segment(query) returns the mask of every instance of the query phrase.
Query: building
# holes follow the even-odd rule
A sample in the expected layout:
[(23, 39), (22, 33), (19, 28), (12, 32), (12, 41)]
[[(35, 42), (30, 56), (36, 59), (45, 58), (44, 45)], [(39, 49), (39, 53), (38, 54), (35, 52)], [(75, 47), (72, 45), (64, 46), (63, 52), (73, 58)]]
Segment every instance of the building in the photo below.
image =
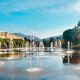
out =
[(22, 39), (22, 37), (17, 36), (8, 32), (0, 32), (0, 38), (5, 39)]

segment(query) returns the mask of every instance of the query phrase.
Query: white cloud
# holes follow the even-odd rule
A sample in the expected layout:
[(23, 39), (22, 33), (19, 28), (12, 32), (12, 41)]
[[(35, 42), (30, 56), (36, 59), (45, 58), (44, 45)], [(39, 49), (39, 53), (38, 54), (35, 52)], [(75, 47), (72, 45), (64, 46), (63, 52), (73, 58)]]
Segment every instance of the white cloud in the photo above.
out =
[(72, 10), (80, 13), (80, 1), (79, 1), (75, 3), (71, 6), (71, 8)]
[[(80, 13), (80, 1), (78, 0), (75, 1), (71, 3), (67, 3), (65, 6), (65, 4), (61, 5), (58, 5), (58, 7), (56, 6), (55, 8), (54, 5), (49, 8), (46, 7), (44, 8), (39, 9), (38, 12), (50, 14), (59, 13), (57, 14), (62, 13), (69, 13), (67, 14), (72, 13)], [(57, 7), (57, 8), (56, 9), (56, 7)]]
[(27, 11), (31, 9), (37, 11), (35, 12), (44, 13), (51, 14), (55, 13), (59, 13), (74, 12), (79, 12), (80, 14), (80, 1), (78, 0), (67, 0), (69, 1), (61, 0), (8, 0), (10, 1), (2, 2), (0, 4), (0, 11), (4, 12), (2, 13), (15, 12), (19, 12), (23, 11), (23, 12)]
[(51, 4), (52, 0), (48, 1), (50, 0), (29, 0), (31, 1), (25, 0), (10, 0), (7, 2), (1, 2), (0, 5), (0, 10), (1, 10), (5, 11), (3, 10), (8, 11), (20, 11), (24, 10), (33, 9), (39, 8), (52, 4), (52, 2)]

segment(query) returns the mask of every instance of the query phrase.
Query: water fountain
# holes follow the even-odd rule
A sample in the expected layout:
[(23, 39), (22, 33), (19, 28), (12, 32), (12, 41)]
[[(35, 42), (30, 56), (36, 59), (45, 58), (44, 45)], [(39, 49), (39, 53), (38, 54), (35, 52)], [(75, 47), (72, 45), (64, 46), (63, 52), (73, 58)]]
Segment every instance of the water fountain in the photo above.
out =
[[(24, 45), (25, 40), (26, 39), (22, 38), (22, 50), (25, 48)], [(26, 46), (26, 45), (25, 44), (25, 46)]]
[(57, 49), (58, 44), (57, 41), (55, 41), (55, 45), (54, 45)]
[(73, 59), (74, 57), (73, 54), (74, 56), (76, 52), (73, 50), (72, 49), (72, 42), (68, 41), (67, 44), (68, 48), (66, 52), (67, 56), (66, 54), (67, 60), (68, 65)]
[(72, 49), (72, 41), (70, 45), (70, 41), (68, 41), (68, 51), (65, 52), (68, 54), (68, 65), (70, 62), (70, 56), (72, 59), (72, 55), (74, 52)]
[(35, 43), (34, 40), (34, 36), (32, 35), (30, 39), (32, 43), (30, 45), (30, 50), (29, 63), (29, 68), (25, 71), (30, 72), (38, 72), (42, 70), (41, 68), (37, 67), (33, 67), (32, 64), (32, 56), (34, 56), (30, 53), (32, 53), (32, 50), (34, 50)]
[(70, 41), (68, 41), (68, 65), (70, 62), (70, 57), (69, 59), (70, 53), (69, 55), (70, 47)]
[(68, 50), (70, 50), (70, 41), (68, 41)]
[(51, 52), (53, 52), (53, 43), (52, 41), (50, 46)]
[(56, 41), (55, 44), (56, 48), (54, 53), (61, 56), (64, 56), (64, 49), (62, 48), (62, 44), (60, 40), (58, 41)]
[(10, 41), (10, 45), (9, 48), (13, 48), (13, 42), (11, 37)]
[(43, 41), (40, 41), (39, 46), (39, 51), (42, 51), (43, 53), (44, 49), (44, 45)]
[(32, 44), (32, 51), (35, 52), (36, 50), (36, 44), (33, 39)]
[(62, 48), (62, 44), (60, 40), (59, 41), (55, 41), (54, 47), (55, 46), (57, 48)]
[(29, 68), (25, 71), (32, 72), (38, 72), (42, 70), (41, 68), (37, 67), (32, 67), (32, 56), (30, 56)]
[(59, 43), (59, 48), (62, 48), (62, 45), (60, 40)]
[(4, 61), (0, 61), (0, 66), (2, 66), (6, 63)]
[(10, 52), (13, 51), (13, 39), (11, 37), (9, 45), (9, 50)]
[(30, 46), (29, 42), (26, 42), (25, 46), (25, 50), (28, 51), (29, 50), (29, 46)]
[(58, 42), (58, 51), (61, 52), (63, 51), (62, 46), (62, 44), (60, 40)]
[(73, 46), (72, 42), (71, 41), (71, 50)]

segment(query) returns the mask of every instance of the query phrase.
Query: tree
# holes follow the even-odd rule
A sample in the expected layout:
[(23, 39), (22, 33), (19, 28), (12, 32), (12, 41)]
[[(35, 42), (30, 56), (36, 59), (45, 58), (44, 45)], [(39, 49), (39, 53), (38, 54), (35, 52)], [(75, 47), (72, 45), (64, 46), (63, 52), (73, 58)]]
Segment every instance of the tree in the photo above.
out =
[(9, 48), (9, 45), (10, 39), (0, 39), (1, 44), (1, 48)]
[(66, 42), (71, 41), (72, 43), (74, 39), (74, 35), (75, 33), (73, 29), (69, 29), (63, 32), (63, 38)]
[(80, 27), (80, 21), (79, 19), (77, 26), (78, 27)]
[(46, 47), (50, 47), (50, 42), (48, 40), (44, 39), (43, 40), (44, 46)]
[(79, 36), (80, 34), (80, 27), (75, 27), (74, 30), (75, 34), (73, 35), (75, 36), (74, 39), (74, 43), (75, 45), (80, 44)]
[(15, 48), (19, 48), (25, 45), (23, 44), (25, 43), (24, 40), (20, 39), (13, 39), (13, 44)]
[(80, 45), (80, 20), (77, 25), (78, 26), (76, 26), (72, 29), (65, 30), (63, 33), (64, 44), (65, 42), (66, 46), (68, 41), (69, 41), (73, 43), (75, 45), (73, 46)]

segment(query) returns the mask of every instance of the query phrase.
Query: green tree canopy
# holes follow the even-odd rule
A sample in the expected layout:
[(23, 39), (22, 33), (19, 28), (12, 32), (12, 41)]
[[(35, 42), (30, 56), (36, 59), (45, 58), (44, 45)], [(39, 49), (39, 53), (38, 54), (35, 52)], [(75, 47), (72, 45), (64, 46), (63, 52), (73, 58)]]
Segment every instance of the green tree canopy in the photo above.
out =
[(80, 27), (80, 21), (79, 19), (77, 26), (78, 27)]
[(63, 32), (63, 39), (66, 41), (71, 41), (72, 42), (74, 38), (74, 30), (73, 29), (69, 29)]

